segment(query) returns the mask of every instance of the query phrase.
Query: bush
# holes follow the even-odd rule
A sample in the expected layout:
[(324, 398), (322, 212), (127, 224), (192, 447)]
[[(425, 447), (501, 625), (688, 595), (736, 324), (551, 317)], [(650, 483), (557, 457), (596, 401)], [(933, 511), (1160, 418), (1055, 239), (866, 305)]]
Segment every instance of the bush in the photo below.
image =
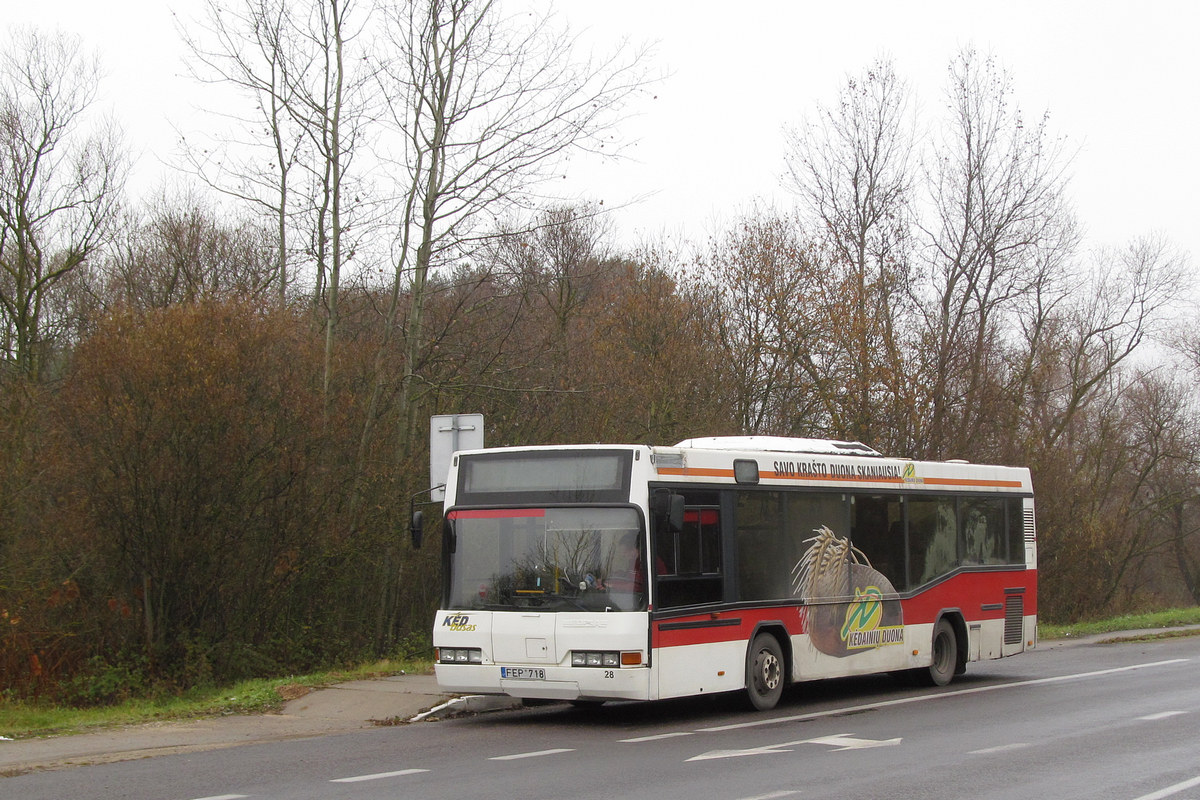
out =
[(83, 707), (113, 705), (146, 693), (148, 681), (142, 664), (124, 662), (111, 665), (97, 655), (87, 661), (84, 668), (61, 687), (62, 701), (69, 705)]

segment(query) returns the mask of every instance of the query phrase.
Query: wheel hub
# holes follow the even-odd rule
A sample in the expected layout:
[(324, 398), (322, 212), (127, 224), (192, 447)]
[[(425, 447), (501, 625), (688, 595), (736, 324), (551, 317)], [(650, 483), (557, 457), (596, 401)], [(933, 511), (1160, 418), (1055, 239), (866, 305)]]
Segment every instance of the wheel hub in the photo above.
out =
[(760, 653), (760, 670), (759, 677), (761, 685), (767, 689), (772, 690), (779, 684), (781, 672), (780, 665), (777, 659), (769, 652)]

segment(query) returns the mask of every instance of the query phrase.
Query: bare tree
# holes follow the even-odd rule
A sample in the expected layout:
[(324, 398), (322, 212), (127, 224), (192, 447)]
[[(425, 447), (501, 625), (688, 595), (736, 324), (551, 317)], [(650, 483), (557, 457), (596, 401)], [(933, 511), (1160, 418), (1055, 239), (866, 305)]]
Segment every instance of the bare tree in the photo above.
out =
[(908, 448), (906, 401), (902, 345), (905, 291), (910, 280), (913, 239), (914, 140), (908, 86), (897, 76), (891, 63), (880, 59), (867, 68), (860, 77), (850, 77), (840, 91), (836, 107), (818, 107), (815, 118), (787, 131), (786, 183), (796, 192), (808, 230), (825, 242), (833, 271), (826, 282), (828, 311), (839, 321), (829, 331), (836, 339), (837, 362), (826, 366), (838, 371), (845, 398), (839, 401), (835, 435), (874, 442), (890, 432), (899, 447)]
[(1099, 385), (1133, 356), (1149, 338), (1162, 331), (1167, 320), (1163, 312), (1181, 297), (1185, 281), (1187, 262), (1180, 252), (1161, 236), (1147, 236), (1135, 240), (1122, 248), (1104, 248), (1098, 251), (1094, 273), (1067, 305), (1067, 346), (1064, 355), (1067, 379), (1055, 419), (1044, 432), (1046, 444), (1055, 444), (1074, 413), (1087, 402)]
[[(180, 25), (180, 34), (193, 57), (192, 75), (202, 82), (236, 86), (247, 93), (254, 103), (254, 116), (242, 117), (223, 109), (220, 113), (236, 122), (230, 138), (216, 143), (211, 149), (185, 139), (182, 157), (192, 171), (210, 187), (257, 207), (273, 219), (277, 236), (275, 251), (279, 303), (286, 303), (289, 283), (294, 278), (289, 267), (289, 232), (292, 214), (296, 213), (292, 175), (303, 153), (304, 139), (289, 108), (294, 99), (293, 68), (303, 74), (308, 66), (297, 61), (290, 4), (281, 0), (246, 0), (241, 6), (206, 0), (206, 21), (197, 27)], [(269, 167), (263, 167), (258, 152), (265, 147), (270, 151)], [(264, 146), (261, 132), (267, 134)]]
[[(216, 0), (208, 0), (207, 42), (184, 32), (192, 54), (204, 70), (200, 78), (241, 87), (255, 103), (254, 115), (235, 118), (244, 139), (230, 138), (211, 152), (190, 150), (190, 164), (211, 185), (269, 211), (278, 230), (279, 297), (283, 302), (299, 267), (289, 260), (292, 250), (305, 249), (315, 272), (311, 305), (322, 321), (325, 342), (324, 389), (328, 398), (332, 381), (344, 269), (357, 247), (348, 232), (361, 222), (369, 205), (361, 180), (356, 180), (350, 166), (364, 139), (370, 102), (364, 30), (371, 14), (353, 0), (308, 0), (300, 5), (273, 0), (246, 0), (228, 5)], [(262, 168), (255, 152), (265, 147), (271, 152), (270, 168)], [(303, 244), (291, 247), (292, 230)]]
[(1141, 548), (1139, 577), (1144, 584), (1168, 571), (1160, 567), (1172, 560), (1188, 601), (1200, 604), (1200, 520), (1196, 517), (1200, 498), (1200, 457), (1200, 419), (1192, 385), (1178, 374), (1160, 374), (1145, 374), (1129, 402), (1130, 414), (1138, 431), (1139, 448), (1146, 462), (1146, 488), (1138, 508), (1145, 520), (1144, 526), (1150, 529), (1145, 546)]
[(935, 147), (929, 168), (933, 218), (925, 230), (929, 242), (928, 285), (924, 298), (925, 381), (929, 387), (929, 427), (924, 438), (926, 455), (939, 456), (966, 446), (965, 437), (976, 419), (991, 412), (982, 400), (992, 376), (1003, 369), (998, 359), (1005, 338), (1015, 327), (1016, 302), (1044, 284), (1046, 274), (1063, 269), (1078, 236), (1064, 196), (1067, 159), (1061, 144), (1050, 137), (1046, 118), (1031, 126), (1013, 106), (1012, 80), (991, 58), (983, 59), (968, 48), (951, 63), (948, 101), (950, 120), (946, 135)]
[[(640, 54), (627, 55), (622, 48), (600, 61), (576, 58), (573, 38), (546, 19), (527, 14), (506, 19), (492, 0), (434, 0), (402, 3), (389, 9), (381, 85), (389, 119), (398, 137), (394, 156), (399, 194), (395, 219), (394, 267), (380, 353), (380, 364), (403, 317), (403, 373), (398, 397), (402, 451), (412, 440), (415, 406), (427, 350), (425, 315), (432, 270), (467, 256), (509, 210), (530, 208), (537, 200), (535, 192), (572, 151), (605, 152), (603, 134), (615, 124), (631, 94), (644, 85)], [(385, 386), (384, 374), (378, 369), (363, 435), (364, 448), (371, 437)]]
[(99, 293), (109, 303), (143, 310), (224, 297), (267, 297), (274, 287), (277, 263), (273, 257), (272, 230), (258, 217), (223, 217), (218, 210), (191, 191), (184, 190), (176, 194), (163, 190), (153, 198), (147, 211), (129, 217), (98, 269), (104, 286)]
[(302, 121), (300, 126), (317, 156), (310, 167), (312, 189), (316, 199), (313, 210), (311, 251), (316, 263), (318, 278), (313, 300), (321, 302), (325, 331), (324, 394), (329, 399), (337, 331), (340, 320), (339, 297), (344, 268), (354, 247), (347, 239), (353, 213), (350, 201), (352, 180), (351, 163), (356, 154), (367, 119), (364, 108), (369, 77), (355, 67), (366, 62), (361, 58), (351, 58), (347, 50), (358, 39), (366, 20), (356, 18), (357, 4), (352, 0), (314, 0), (300, 35), (317, 67), (313, 75), (297, 86), (293, 113)]
[(741, 221), (734, 230), (714, 241), (711, 251), (700, 261), (709, 299), (705, 305), (713, 310), (712, 326), (720, 346), (720, 381), (732, 395), (739, 432), (805, 434), (817, 429), (827, 432), (840, 413), (841, 378), (845, 377), (828, 368), (836, 357), (828, 334), (837, 322), (822, 314), (822, 286), (824, 266), (819, 249), (803, 239), (795, 219), (760, 213)]
[(87, 113), (95, 97), (99, 72), (97, 63), (82, 52), (79, 41), (63, 35), (48, 36), (31, 30), (18, 31), (0, 56), (0, 323), (0, 354), (16, 371), (36, 379), (42, 366), (48, 295), (63, 278), (88, 261), (105, 239), (115, 216), (128, 167), (118, 130), (109, 122), (89, 129)]

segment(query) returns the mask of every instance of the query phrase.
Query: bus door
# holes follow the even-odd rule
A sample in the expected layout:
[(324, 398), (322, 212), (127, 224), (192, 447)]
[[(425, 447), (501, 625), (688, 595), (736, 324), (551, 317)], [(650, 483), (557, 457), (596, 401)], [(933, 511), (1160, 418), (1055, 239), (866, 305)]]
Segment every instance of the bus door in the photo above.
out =
[(720, 507), (717, 492), (685, 492), (686, 502), (682, 528), (676, 531), (660, 525), (653, 530), (652, 542), (655, 595), (654, 643), (658, 682), (658, 697), (664, 698), (737, 689), (743, 684), (746, 643), (740, 634), (738, 618), (721, 616), (718, 605), (724, 601), (725, 581)]

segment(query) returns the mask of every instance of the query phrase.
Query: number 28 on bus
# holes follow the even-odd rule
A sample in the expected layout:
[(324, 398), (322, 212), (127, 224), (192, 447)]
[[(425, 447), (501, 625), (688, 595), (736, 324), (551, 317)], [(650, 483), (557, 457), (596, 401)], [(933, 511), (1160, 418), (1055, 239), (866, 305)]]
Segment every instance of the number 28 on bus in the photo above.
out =
[(437, 680), (443, 690), (596, 703), (614, 699), (647, 700), (744, 690), (755, 708), (771, 709), (790, 682), (907, 670), (933, 685), (946, 685), (972, 661), (1010, 656), (1036, 645), (1036, 541), (1030, 472), (1022, 468), (887, 458), (859, 443), (757, 436), (691, 439), (672, 447), (596, 445), (485, 449), (457, 452), (452, 459), (445, 495), (442, 598), (433, 629)]

